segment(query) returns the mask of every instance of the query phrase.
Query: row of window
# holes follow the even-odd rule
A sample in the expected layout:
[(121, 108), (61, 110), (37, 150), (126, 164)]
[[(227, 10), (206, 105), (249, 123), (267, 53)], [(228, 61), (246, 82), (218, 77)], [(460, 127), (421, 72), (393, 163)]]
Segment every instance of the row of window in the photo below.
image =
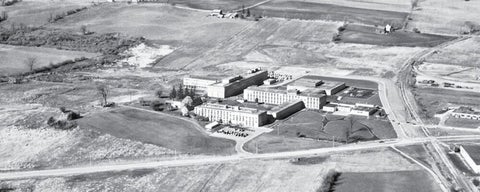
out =
[(277, 93), (258, 91), (245, 91), (244, 95), (244, 99), (248, 100), (249, 101), (255, 101), (258, 97), (258, 101), (273, 104), (277, 104), (277, 105), (290, 101), (297, 99), (301, 99), (305, 104), (307, 108), (319, 109), (320, 107), (320, 98), (312, 97), (301, 97), (301, 96), (285, 94), (281, 93)]
[(222, 121), (227, 123), (229, 122), (234, 124), (238, 124), (246, 126), (250, 126), (254, 127), (259, 126), (258, 116), (251, 116), (251, 114), (243, 114), (241, 113), (222, 110), (217, 110), (199, 107), (195, 107), (195, 113), (198, 115), (202, 116), (207, 117), (212, 121), (217, 121), (222, 120)]

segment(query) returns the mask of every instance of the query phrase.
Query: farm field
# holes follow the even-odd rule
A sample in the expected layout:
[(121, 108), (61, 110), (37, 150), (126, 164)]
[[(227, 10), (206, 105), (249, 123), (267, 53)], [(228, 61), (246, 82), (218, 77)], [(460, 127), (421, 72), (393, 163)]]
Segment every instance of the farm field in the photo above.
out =
[(465, 31), (467, 31), (465, 24), (466, 21), (470, 21), (478, 23), (478, 18), (480, 17), (480, 13), (477, 8), (480, 7), (480, 2), (476, 1), (461, 1), (437, 0), (426, 0), (424, 1), (418, 1), (418, 7), (412, 13), (413, 20), (408, 23), (407, 27), (410, 31), (414, 28), (418, 28), (423, 33), (447, 34), (456, 35), (460, 34)]
[(440, 111), (445, 108), (451, 106), (459, 106), (478, 107), (478, 103), (480, 103), (480, 93), (450, 90), (446, 89), (430, 88), (415, 88), (413, 91), (414, 95), (419, 107), (421, 108), (421, 116), (426, 120), (432, 120), (436, 112)]
[[(247, 151), (261, 153), (283, 151), (291, 151), (297, 149), (304, 149), (326, 147), (331, 147), (334, 143), (331, 141), (335, 138), (335, 145), (340, 145), (345, 142), (347, 135), (347, 131), (351, 121), (344, 117), (328, 115), (313, 111), (300, 111), (287, 119), (279, 122), (275, 122), (273, 126), (273, 131), (263, 134), (249, 142), (245, 146)], [(387, 121), (359, 118), (353, 117), (353, 127), (349, 137), (350, 142), (378, 139), (383, 139), (396, 138), (396, 134), (391, 124)]]
[(24, 1), (15, 4), (11, 6), (0, 7), (0, 11), (6, 11), (8, 15), (8, 20), (2, 23), (2, 25), (10, 27), (11, 23), (17, 25), (24, 24), (30, 26), (41, 26), (48, 23), (48, 19), (53, 16), (64, 13), (70, 10), (90, 6), (92, 1), (84, 0), (71, 0), (67, 1), (57, 0), (22, 0)]
[[(389, 11), (402, 12), (409, 12), (411, 8), (411, 1), (407, 0), (360, 0), (362, 1), (354, 0), (301, 0), (304, 2), (309, 2), (320, 3), (331, 4), (340, 6), (344, 6), (356, 8), (370, 9), (379, 10)], [(278, 1), (293, 1), (291, 0), (275, 0)]]
[[(78, 31), (81, 25), (86, 25), (88, 29), (96, 33), (111, 32), (118, 32), (134, 36), (143, 36), (159, 45), (170, 45), (174, 51), (155, 64), (155, 69), (162, 70), (192, 70), (197, 75), (210, 75), (222, 71), (227, 75), (233, 75), (248, 68), (261, 67), (270, 70), (285, 70), (294, 73), (309, 71), (320, 74), (338, 74), (345, 75), (350, 74), (383, 76), (391, 78), (402, 62), (412, 54), (422, 50), (422, 48), (398, 47), (387, 47), (370, 45), (348, 44), (331, 44), (332, 35), (337, 32), (340, 22), (291, 20), (268, 18), (258, 22), (235, 19), (222, 19), (205, 16), (209, 13), (203, 12), (179, 9), (168, 5), (150, 4), (131, 5), (121, 4), (104, 4), (73, 15), (47, 26), (57, 28)], [(128, 17), (130, 20), (118, 20), (119, 17)], [(131, 14), (139, 12), (145, 14)]]
[(339, 179), (341, 184), (335, 186), (335, 191), (384, 191), (407, 192), (415, 191), (418, 192), (424, 192), (439, 191), (441, 190), (430, 176), (426, 172), (419, 170), (415, 171), (406, 171), (384, 172), (376, 172), (342, 173)]
[(437, 53), (433, 54), (426, 58), (426, 62), (430, 63), (452, 65), (456, 65), (462, 67), (478, 67), (478, 63), (480, 63), (480, 37), (473, 37), (463, 41), (450, 45), (438, 51)]
[(29, 47), (16, 46), (4, 45), (0, 45), (0, 76), (5, 75), (25, 72), (29, 72), (29, 68), (25, 64), (25, 60), (28, 58), (34, 58), (37, 60), (37, 64), (34, 65), (34, 69), (65, 61), (66, 60), (71, 60), (76, 58), (85, 57), (89, 58), (97, 56), (99, 54), (76, 51), (72, 51), (60, 50), (51, 48)]
[(173, 117), (132, 109), (116, 109), (116, 110), (94, 114), (79, 120), (79, 126), (83, 129), (91, 129), (118, 137), (155, 145), (167, 148), (172, 150), (176, 150), (181, 153), (204, 154), (214, 154), (221, 155), (234, 153), (233, 148), (236, 142), (225, 139), (210, 137), (198, 129), (202, 129), (199, 125), (183, 120), (179, 117)]
[[(218, 164), (209, 164), (192, 166), (164, 167), (157, 169), (149, 169), (132, 171), (112, 172), (65, 177), (46, 178), (23, 180), (4, 181), (0, 186), (6, 188), (12, 188), (20, 190), (31, 187), (41, 191), (69, 190), (78, 191), (96, 191), (106, 189), (114, 191), (198, 191), (202, 190), (211, 191), (310, 191), (317, 191), (329, 170), (338, 169), (339, 172), (371, 172), (375, 171), (379, 174), (386, 172), (400, 171), (413, 172), (420, 169), (417, 165), (411, 163), (397, 154), (387, 149), (379, 149), (368, 151), (332, 154), (327, 157), (323, 156), (319, 158), (314, 156), (303, 158), (267, 160), (247, 160)], [(425, 177), (418, 181), (428, 182), (429, 175), (419, 175)], [(403, 182), (388, 182), (399, 187)], [(388, 177), (395, 181), (397, 177)], [(415, 190), (414, 186), (408, 189)]]
[(371, 25), (384, 25), (387, 23), (396, 23), (400, 26), (404, 21), (409, 13), (403, 12), (379, 10), (344, 6), (307, 1), (294, 1), (274, 0), (256, 7), (251, 10), (252, 14), (256, 15), (260, 15), (268, 17), (275, 17), (296, 19), (319, 20), (347, 21), (357, 23), (361, 23)]
[(385, 46), (397, 46), (420, 47), (433, 47), (440, 44), (453, 39), (455, 37), (437, 35), (411, 32), (398, 30), (389, 34), (379, 34), (381, 29), (375, 27), (349, 24), (344, 31), (340, 32), (340, 38), (339, 42), (348, 43), (369, 44)]
[(207, 9), (205, 10), (220, 9), (226, 11), (238, 9), (242, 9), (242, 6), (247, 7), (263, 1), (264, 0), (192, 0), (169, 0), (168, 3), (177, 5), (181, 5), (197, 9)]

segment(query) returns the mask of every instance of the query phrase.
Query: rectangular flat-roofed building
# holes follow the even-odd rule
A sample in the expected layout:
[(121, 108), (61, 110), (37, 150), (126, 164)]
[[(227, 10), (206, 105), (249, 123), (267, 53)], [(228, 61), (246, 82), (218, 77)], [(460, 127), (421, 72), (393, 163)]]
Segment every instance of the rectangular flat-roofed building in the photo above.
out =
[(260, 70), (250, 70), (249, 73), (243, 76), (236, 76), (224, 79), (222, 82), (217, 83), (207, 86), (207, 93), (209, 97), (225, 98), (236, 95), (241, 94), (245, 88), (254, 85), (258, 85), (262, 84), (264, 80), (268, 79), (268, 72)]
[(281, 105), (276, 107), (271, 110), (267, 111), (267, 113), (276, 119), (283, 119), (305, 108), (304, 102), (301, 100), (292, 100), (294, 101), (287, 102)]
[(274, 104), (278, 105), (295, 100), (299, 100), (303, 101), (306, 108), (313, 109), (321, 109), (326, 103), (326, 96), (322, 90), (315, 90), (311, 89), (301, 92), (297, 90), (288, 90), (280, 88), (268, 88), (255, 86), (251, 86), (244, 90), (244, 96), (243, 94), (245, 100), (255, 102), (255, 101), (262, 102), (269, 104)]
[(183, 85), (188, 88), (193, 88), (200, 91), (205, 91), (207, 87), (208, 86), (216, 83), (219, 82), (218, 80), (213, 78), (204, 77), (188, 76), (190, 77), (185, 77), (183, 80)]
[(337, 93), (346, 88), (346, 87), (345, 83), (341, 82), (333, 81), (326, 81), (305, 77), (303, 77), (287, 85), (287, 89), (294, 89), (302, 91), (309, 89), (315, 89), (324, 90), (327, 95), (329, 96)]
[(211, 104), (207, 103), (194, 108), (194, 113), (200, 116), (209, 118), (209, 121), (218, 121), (227, 124), (236, 125), (244, 127), (259, 127), (267, 123), (267, 115), (266, 111), (258, 110), (259, 109), (241, 107), (237, 106), (233, 106), (221, 104)]
[(463, 107), (463, 106), (456, 109), (452, 112), (452, 116), (456, 118), (470, 119), (475, 120), (480, 120), (480, 112), (478, 111), (472, 110), (474, 109), (467, 107)]
[(460, 153), (472, 170), (476, 173), (480, 173), (480, 145), (478, 144), (465, 144), (460, 146)]

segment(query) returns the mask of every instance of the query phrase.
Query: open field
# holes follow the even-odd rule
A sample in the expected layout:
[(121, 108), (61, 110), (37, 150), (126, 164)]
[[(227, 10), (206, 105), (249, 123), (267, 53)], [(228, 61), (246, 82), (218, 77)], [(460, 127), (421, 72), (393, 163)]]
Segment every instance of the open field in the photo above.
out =
[(90, 5), (92, 1), (84, 0), (71, 0), (67, 1), (57, 0), (22, 0), (24, 1), (15, 4), (11, 6), (4, 7), (0, 7), (0, 11), (6, 11), (9, 17), (7, 21), (2, 22), (2, 25), (9, 27), (13, 23), (17, 25), (24, 24), (30, 26), (41, 26), (48, 23), (48, 19), (53, 16), (64, 13), (70, 10), (84, 7)]
[[(186, 10), (163, 4), (133, 4), (129, 5), (123, 4), (104, 4), (93, 7), (48, 25), (50, 27), (79, 31), (81, 25), (86, 25), (89, 30), (98, 33), (118, 32), (133, 36), (142, 36), (150, 40), (154, 40), (175, 46), (180, 46), (178, 42), (187, 42), (194, 45), (208, 46), (209, 43), (213, 44), (236, 33), (249, 24), (249, 22), (241, 20), (223, 19), (212, 17), (207, 17), (209, 12), (203, 12)], [(128, 19), (119, 19), (117, 18), (130, 18)]]
[(244, 7), (247, 7), (263, 1), (265, 0), (169, 0), (168, 3), (177, 5), (181, 5), (197, 9), (207, 9), (205, 10), (220, 9), (226, 11), (237, 9), (241, 9), (243, 4)]
[(373, 191), (396, 192), (412, 192), (410, 191), (422, 192), (441, 191), (429, 174), (424, 171), (418, 170), (416, 171), (406, 171), (384, 172), (376, 172), (342, 173), (339, 179), (340, 184), (335, 186), (335, 191)]
[(408, 29), (418, 28), (422, 32), (429, 33), (450, 34), (455, 35), (465, 31), (467, 31), (465, 24), (466, 21), (478, 22), (478, 18), (480, 17), (480, 13), (477, 8), (480, 7), (480, 1), (461, 1), (439, 0), (426, 0), (424, 1), (418, 1), (418, 7), (412, 13), (413, 20), (407, 24)]
[(225, 139), (210, 137), (199, 130), (200, 127), (196, 124), (173, 117), (131, 109), (116, 109), (116, 110), (94, 114), (79, 120), (79, 126), (83, 129), (92, 129), (103, 133), (107, 133), (120, 138), (123, 138), (156, 145), (183, 153), (204, 154), (233, 154), (235, 142)]
[[(243, 160), (219, 164), (209, 164), (192, 166), (164, 167), (156, 169), (151, 169), (93, 174), (65, 177), (45, 178), (22, 180), (3, 181), (0, 185), (3, 188), (13, 188), (19, 190), (33, 187), (38, 191), (97, 191), (101, 190), (122, 191), (248, 191), (317, 191), (328, 171), (334, 169), (340, 172), (375, 172), (379, 174), (400, 171), (412, 172), (419, 170), (418, 166), (401, 157), (393, 151), (386, 149), (377, 149), (379, 150), (359, 151), (345, 153), (331, 154), (327, 158), (314, 156), (302, 158), (265, 160)], [(402, 182), (389, 182), (394, 187), (401, 187)], [(419, 181), (427, 182), (428, 175), (419, 174), (425, 177)], [(413, 187), (408, 189), (416, 191)], [(393, 181), (397, 178), (390, 177)]]
[[(347, 132), (351, 122), (344, 117), (327, 115), (313, 111), (301, 111), (284, 120), (274, 123), (273, 127), (273, 131), (263, 134), (249, 142), (245, 146), (247, 151), (254, 152), (258, 151), (259, 153), (283, 151), (290, 151), (298, 149), (304, 149), (324, 147), (330, 147), (333, 145), (339, 145), (346, 140)], [(354, 118), (353, 123), (353, 127), (349, 137), (350, 142), (366, 140), (395, 138), (396, 134), (391, 124), (387, 121), (369, 119), (353, 117), (348, 118)], [(332, 143), (333, 138), (335, 138), (335, 143)]]
[(407, 12), (402, 12), (379, 10), (359, 8), (314, 2), (274, 0), (251, 9), (252, 14), (269, 17), (292, 18), (296, 19), (319, 20), (347, 21), (356, 23), (360, 23), (372, 25), (384, 25), (387, 23), (397, 23), (402, 24), (408, 14)]
[(421, 109), (422, 118), (430, 119), (433, 118), (435, 113), (447, 107), (452, 106), (464, 106), (477, 107), (480, 102), (480, 93), (459, 91), (449, 90), (445, 89), (429, 88), (415, 88), (413, 92), (416, 100)]
[[(466, 63), (462, 64), (449, 64), (429, 63), (425, 62), (419, 66), (418, 69), (422, 74), (425, 74), (431, 77), (454, 81), (455, 82), (458, 86), (458, 84), (462, 82), (471, 82), (478, 81), (480, 76), (480, 70), (476, 68), (471, 64)], [(464, 86), (475, 87), (474, 84), (469, 84)], [(476, 57), (472, 55), (472, 60)], [(456, 59), (452, 59), (453, 61), (457, 61)], [(455, 81), (461, 81), (456, 83)], [(440, 82), (435, 82), (438, 83)]]
[(445, 122), (445, 124), (446, 126), (457, 127), (469, 128), (476, 129), (480, 128), (480, 120), (465, 119), (459, 118), (449, 117)]
[[(426, 58), (426, 62), (450, 65), (455, 65), (465, 67), (478, 67), (478, 63), (480, 63), (480, 37), (473, 37), (466, 40), (453, 44), (442, 49)], [(465, 2), (460, 2), (463, 3)]]
[(24, 72), (28, 72), (30, 70), (28, 66), (25, 65), (25, 61), (29, 58), (33, 58), (37, 59), (34, 69), (46, 66), (50, 64), (56, 64), (63, 61), (83, 57), (87, 57), (87, 58), (96, 56), (98, 54), (84, 52), (60, 50), (51, 48), (29, 47), (16, 46), (4, 45), (0, 45), (0, 75), (4, 75)]
[(108, 162), (114, 160), (123, 160), (157, 158), (172, 157), (175, 151), (150, 144), (142, 143), (126, 139), (120, 139), (108, 134), (101, 134), (94, 131), (77, 128), (70, 130), (57, 130), (51, 127), (47, 126), (45, 122), (47, 118), (52, 117), (58, 118), (61, 114), (57, 108), (51, 108), (36, 104), (30, 105), (0, 105), (0, 139), (2, 143), (0, 146), (0, 170), (9, 170), (55, 168), (69, 166), (84, 165), (91, 163), (99, 163)]
[[(88, 29), (96, 33), (111, 32), (118, 32), (134, 36), (143, 36), (154, 41), (157, 45), (169, 45), (175, 50), (155, 64), (155, 69), (163, 71), (175, 69), (192, 70), (193, 75), (213, 75), (222, 70), (227, 76), (243, 72), (246, 68), (261, 67), (270, 70), (285, 69), (292, 73), (309, 71), (320, 74), (351, 74), (383, 76), (391, 78), (405, 59), (423, 48), (397, 47), (386, 47), (370, 45), (346, 44), (330, 44), (332, 35), (337, 32), (340, 22), (289, 20), (268, 18), (256, 22), (237, 19), (221, 19), (205, 16), (209, 13), (179, 9), (168, 5), (152, 4), (129, 5), (123, 4), (105, 4), (88, 9), (47, 26), (58, 28), (78, 31), (81, 25), (86, 25)], [(125, 17), (131, 18), (127, 20), (118, 20)], [(133, 14), (139, 12), (143, 14)]]
[(346, 29), (341, 33), (339, 42), (348, 43), (369, 44), (385, 46), (398, 46), (421, 47), (433, 47), (440, 44), (453, 39), (454, 37), (445, 36), (429, 34), (417, 33), (399, 30), (388, 34), (380, 34), (380, 28), (369, 26), (357, 25), (351, 24), (346, 27)]

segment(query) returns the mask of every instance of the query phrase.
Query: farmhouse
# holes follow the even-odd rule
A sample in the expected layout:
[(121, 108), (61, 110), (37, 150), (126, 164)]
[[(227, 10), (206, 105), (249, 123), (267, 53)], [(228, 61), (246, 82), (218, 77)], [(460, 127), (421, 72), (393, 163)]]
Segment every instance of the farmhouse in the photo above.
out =
[(466, 144), (460, 146), (460, 153), (461, 155), (470, 167), (475, 173), (480, 173), (480, 145), (476, 144)]
[(480, 120), (480, 112), (478, 111), (472, 110), (474, 109), (467, 107), (463, 107), (463, 106), (456, 109), (452, 112), (452, 116), (456, 118), (470, 119), (475, 120)]
[(251, 86), (244, 90), (244, 99), (248, 101), (256, 102), (262, 102), (270, 104), (274, 104), (278, 105), (295, 100), (300, 100), (304, 102), (306, 108), (313, 109), (321, 109), (326, 103), (327, 98), (323, 90), (312, 89), (308, 89), (301, 92), (297, 90), (288, 90), (281, 87), (277, 88), (271, 88), (255, 86)]
[(243, 90), (252, 85), (258, 85), (262, 84), (264, 80), (268, 79), (268, 72), (257, 68), (258, 69), (250, 70), (245, 76), (234, 76), (224, 79), (220, 82), (207, 86), (207, 93), (209, 97), (225, 98), (239, 94), (243, 93)]
[(229, 124), (236, 125), (244, 127), (258, 127), (266, 124), (267, 120), (267, 115), (266, 111), (258, 110), (259, 109), (250, 108), (220, 104), (216, 104), (206, 103), (208, 104), (203, 104), (194, 108), (194, 113), (200, 116), (209, 118), (210, 121), (216, 121), (221, 122), (225, 124)]

